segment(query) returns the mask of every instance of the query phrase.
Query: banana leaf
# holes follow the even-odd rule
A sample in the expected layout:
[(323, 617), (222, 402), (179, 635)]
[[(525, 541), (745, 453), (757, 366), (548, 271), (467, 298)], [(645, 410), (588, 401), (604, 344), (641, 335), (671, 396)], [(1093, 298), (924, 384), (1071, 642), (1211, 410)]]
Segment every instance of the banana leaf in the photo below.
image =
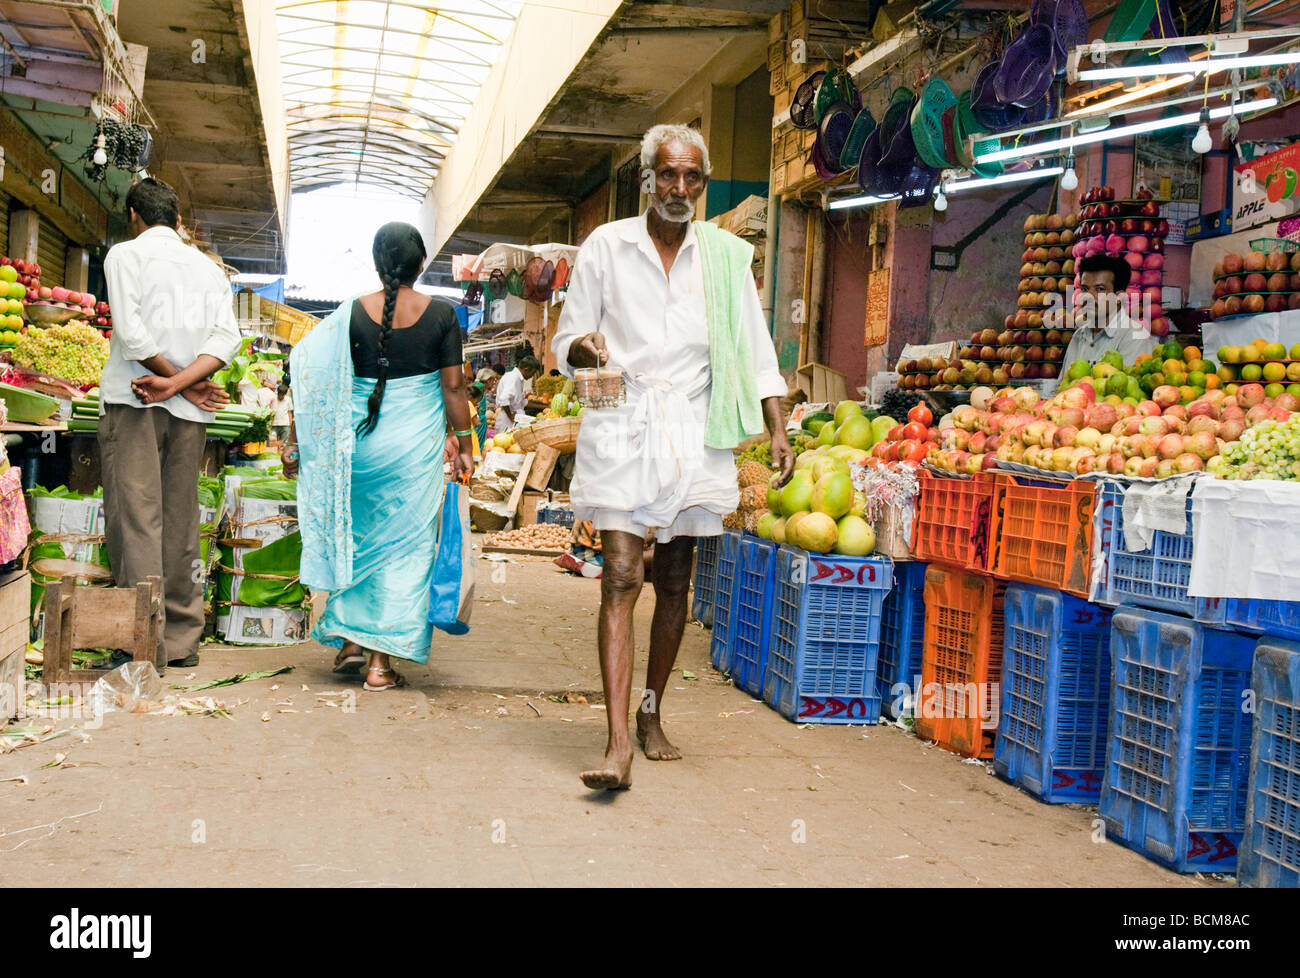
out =
[(271, 500), (296, 500), (297, 482), (293, 480), (270, 478), (242, 482), (237, 488), (237, 495), (243, 498), (251, 498)]
[(224, 483), (220, 478), (200, 476), (198, 482), (198, 496), (200, 506), (216, 509), (220, 508), (223, 492)]
[(295, 532), (261, 547), (245, 551), (242, 558), (243, 566), (248, 575), (269, 574), (294, 580), (271, 579), (253, 576), (244, 576), (239, 580), (237, 598), (241, 604), (256, 607), (280, 607), (301, 606), (307, 599), (307, 590), (296, 578), (299, 572), (302, 548), (301, 533)]

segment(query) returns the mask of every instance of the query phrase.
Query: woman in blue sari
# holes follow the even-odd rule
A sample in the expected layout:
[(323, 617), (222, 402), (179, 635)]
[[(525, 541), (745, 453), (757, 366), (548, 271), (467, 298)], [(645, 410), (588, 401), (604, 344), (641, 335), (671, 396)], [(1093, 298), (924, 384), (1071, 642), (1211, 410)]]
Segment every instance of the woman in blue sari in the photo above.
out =
[(417, 228), (397, 221), (380, 228), (373, 242), (373, 258), (384, 289), (349, 301), (315, 327), (290, 355), (296, 395), (294, 427), (283, 453), (286, 474), (299, 476), (299, 523), (303, 538), (301, 581), (312, 589), (330, 592), (326, 608), (312, 635), (318, 642), (339, 649), (334, 672), (357, 672), (368, 660), (365, 689), (382, 690), (405, 684), (390, 659), (427, 662), (432, 636), (428, 613), (440, 510), (444, 493), (443, 453), (448, 420), (459, 447), (452, 461), (453, 479), (469, 473), (473, 465), (459, 326), (452, 307), (413, 290), (428, 257)]

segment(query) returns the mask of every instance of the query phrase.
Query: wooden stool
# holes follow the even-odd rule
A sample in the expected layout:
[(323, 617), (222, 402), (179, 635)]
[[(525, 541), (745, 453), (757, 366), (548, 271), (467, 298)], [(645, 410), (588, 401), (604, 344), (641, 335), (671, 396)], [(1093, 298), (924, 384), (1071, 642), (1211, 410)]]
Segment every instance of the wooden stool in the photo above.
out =
[(43, 683), (93, 683), (114, 670), (102, 668), (72, 668), (72, 651), (76, 648), (108, 648), (132, 651), (133, 661), (153, 661), (160, 674), (165, 666), (160, 641), (162, 626), (161, 578), (152, 575), (134, 588), (109, 588), (77, 585), (73, 578), (66, 577), (47, 586), (45, 599)]

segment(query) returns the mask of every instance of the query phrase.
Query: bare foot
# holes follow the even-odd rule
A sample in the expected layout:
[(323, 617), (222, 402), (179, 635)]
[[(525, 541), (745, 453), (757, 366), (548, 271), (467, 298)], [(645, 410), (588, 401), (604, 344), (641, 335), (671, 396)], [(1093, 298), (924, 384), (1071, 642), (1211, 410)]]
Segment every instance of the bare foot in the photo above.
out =
[(629, 745), (620, 750), (611, 745), (607, 749), (602, 765), (599, 769), (582, 772), (580, 776), (585, 786), (594, 790), (611, 790), (630, 788), (630, 769), (632, 761), (632, 752)]
[(670, 743), (662, 730), (659, 715), (655, 713), (646, 713), (639, 710), (636, 715), (637, 737), (643, 748), (647, 760), (676, 760), (682, 757), (680, 750)]

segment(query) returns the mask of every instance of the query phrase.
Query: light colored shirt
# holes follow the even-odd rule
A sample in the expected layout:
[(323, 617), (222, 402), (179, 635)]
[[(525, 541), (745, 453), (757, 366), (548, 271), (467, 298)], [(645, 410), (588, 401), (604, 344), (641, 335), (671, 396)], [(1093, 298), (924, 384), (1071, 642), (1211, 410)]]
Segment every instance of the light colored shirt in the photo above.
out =
[[(610, 362), (632, 375), (643, 374), (667, 380), (682, 389), (693, 389), (710, 376), (709, 348), (703, 275), (693, 225), (689, 225), (669, 275), (665, 275), (663, 265), (649, 233), (646, 215), (608, 223), (592, 232), (580, 251), (552, 347), (560, 370), (570, 377), (574, 374), (567, 357), (572, 343), (589, 332), (600, 331), (610, 352)], [(780, 370), (752, 273), (747, 273), (742, 300), (742, 327), (749, 347), (760, 399), (785, 396), (788, 388)]]
[(497, 430), (503, 431), (522, 421), (525, 415), (527, 403), (527, 382), (520, 370), (516, 367), (507, 372), (501, 377), (496, 392), (496, 402), (498, 413), (497, 421), (495, 426)]
[(1096, 365), (1105, 353), (1113, 350), (1119, 352), (1127, 366), (1133, 364), (1139, 355), (1153, 352), (1158, 342), (1141, 321), (1134, 320), (1121, 308), (1113, 314), (1105, 327), (1096, 330), (1086, 326), (1076, 329), (1063, 358), (1061, 371), (1062, 383), (1070, 365), (1080, 358)]
[[(665, 488), (656, 504), (643, 503), (633, 514), (633, 526), (666, 527), (690, 535), (701, 525), (693, 516), (701, 511), (720, 516), (732, 512), (740, 501), (733, 452), (705, 446), (704, 437), (712, 384), (704, 278), (694, 227), (690, 224), (667, 275), (643, 216), (605, 224), (591, 233), (579, 252), (553, 346), (559, 368), (569, 377), (575, 372), (568, 359), (571, 344), (590, 332), (601, 332), (609, 351), (609, 365), (653, 385), (666, 384), (687, 397), (688, 423), (675, 423), (673, 431), (698, 440), (698, 444), (679, 444), (673, 455), (684, 465), (679, 477)], [(636, 384), (627, 384), (627, 408), (588, 410), (583, 417), (571, 498), (578, 518), (595, 519), (597, 528), (623, 526), (609, 514), (627, 511), (617, 502), (636, 495), (616, 474), (636, 467), (620, 466), (607, 447), (626, 443), (622, 429), (644, 395)], [(740, 301), (744, 341), (748, 347), (759, 399), (783, 396), (787, 391), (752, 274), (748, 273)], [(639, 516), (653, 512), (660, 519)]]
[(283, 398), (276, 397), (274, 407), (273, 426), (289, 426), (292, 422), (291, 416), (292, 408), (292, 394), (291, 390), (287, 390)]
[[(101, 377), (100, 392), (101, 414), (106, 403), (145, 408), (131, 390), (132, 379), (151, 373), (140, 362), (159, 354), (179, 370), (190, 366), (201, 354), (211, 355), (227, 365), (237, 353), (240, 343), (230, 284), (219, 266), (196, 249), (184, 243), (173, 229), (158, 225), (112, 247), (105, 258), (104, 271), (114, 321), (109, 356)], [(179, 395), (157, 405), (181, 419), (207, 423), (214, 417)]]

